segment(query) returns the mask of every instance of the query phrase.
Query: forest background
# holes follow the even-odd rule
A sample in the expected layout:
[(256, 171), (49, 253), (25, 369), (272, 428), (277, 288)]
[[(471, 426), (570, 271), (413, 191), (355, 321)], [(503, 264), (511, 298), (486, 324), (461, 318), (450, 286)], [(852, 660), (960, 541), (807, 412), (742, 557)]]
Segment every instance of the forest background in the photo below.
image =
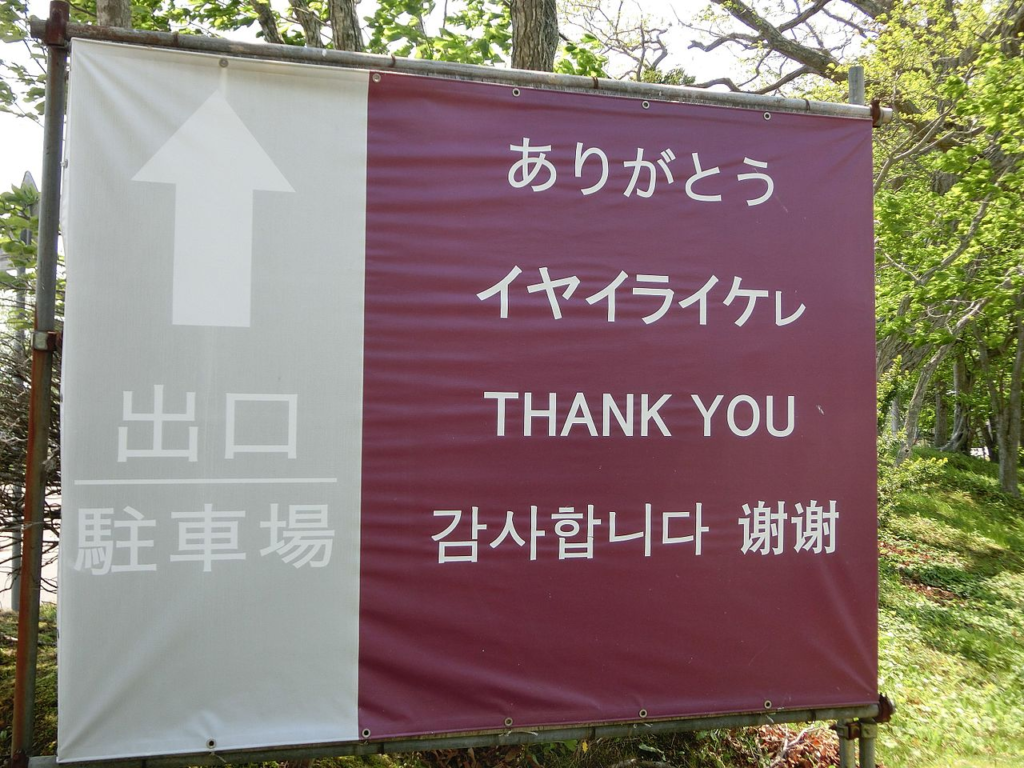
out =
[[(713, 0), (706, 4), (549, 0), (382, 0), (357, 6), (353, 0), (143, 0), (84, 0), (71, 5), (74, 21), (245, 37), (271, 42), (560, 72), (845, 102), (848, 68), (857, 64), (865, 69), (867, 97), (894, 109), (894, 119), (874, 132), (879, 460), (883, 567), (883, 639), (885, 643), (885, 557), (892, 556), (893, 577), (969, 603), (977, 594), (934, 563), (957, 570), (972, 547), (945, 548), (952, 562), (919, 557), (935, 531), (916, 531), (910, 520), (943, 516), (915, 493), (932, 482), (962, 536), (983, 536), (994, 556), (971, 572), (993, 578), (1014, 572), (1006, 599), (1017, 606), (1002, 636), (1014, 655), (997, 663), (1018, 670), (992, 685), (1015, 692), (1003, 710), (1024, 712), (1021, 676), (1021, 601), (1020, 566), (1022, 381), (1024, 377), (1024, 66), (1024, 0)], [(28, 378), (27, 334), (35, 253), (32, 237), (38, 193), (15, 174), (1, 180), (0, 231), (0, 297), (5, 318), (0, 355), (0, 529), (16, 528), (22, 502)], [(44, 83), (42, 53), (27, 36), (28, 5), (20, 0), (1, 0), (0, 5), (0, 109), (28, 126), (39, 121)], [(59, 489), (58, 419), (54, 417), (49, 483)], [(1022, 749), (1024, 733), (999, 725), (1004, 752)], [(924, 730), (905, 754), (933, 755)], [(50, 502), (46, 525), (59, 532), (60, 504)], [(39, 159), (16, 156), (13, 161), (31, 169)], [(10, 170), (12, 144), (5, 141), (1, 151)], [(982, 745), (960, 746), (964, 752), (986, 753)]]

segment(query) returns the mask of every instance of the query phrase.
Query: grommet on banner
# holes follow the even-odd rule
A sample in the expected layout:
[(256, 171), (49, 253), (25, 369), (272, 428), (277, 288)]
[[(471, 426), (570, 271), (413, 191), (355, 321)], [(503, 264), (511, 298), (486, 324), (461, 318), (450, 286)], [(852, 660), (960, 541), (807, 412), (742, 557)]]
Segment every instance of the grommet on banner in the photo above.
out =
[(764, 704), (764, 708), (765, 710), (769, 710), (773, 709), (771, 700), (765, 700)]
[(517, 97), (521, 95), (521, 92), (519, 88), (513, 88), (512, 91), (512, 96)]
[(373, 82), (377, 83), (381, 82), (381, 75), (378, 73), (374, 73), (371, 78)]
[(646, 718), (648, 714), (647, 709), (643, 708), (639, 710), (638, 715), (641, 719)]
[(227, 59), (221, 58), (219, 61), (219, 67), (224, 68), (228, 67), (229, 63)]
[(215, 739), (210, 738), (207, 742), (206, 745), (209, 750), (213, 751), (216, 747), (216, 743)]
[(513, 718), (509, 717), (505, 717), (504, 723), (505, 727), (511, 727), (513, 724)]
[(367, 739), (371, 736), (371, 732), (370, 729), (363, 729), (361, 733), (362, 737), (362, 738)]
[(772, 114), (769, 112), (765, 112), (764, 111), (763, 116), (766, 121), (772, 119)]
[(646, 100), (645, 99), (642, 103), (642, 108), (646, 110), (650, 108), (650, 102)]

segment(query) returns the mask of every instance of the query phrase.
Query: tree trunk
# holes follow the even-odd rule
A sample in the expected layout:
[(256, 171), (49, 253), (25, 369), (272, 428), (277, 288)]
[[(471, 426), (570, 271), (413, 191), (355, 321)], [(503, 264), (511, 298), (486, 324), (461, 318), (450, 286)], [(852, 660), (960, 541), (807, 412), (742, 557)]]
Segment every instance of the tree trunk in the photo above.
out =
[(999, 436), (998, 418), (994, 418), (990, 417), (986, 422), (984, 433), (984, 437), (988, 454), (988, 460), (992, 463), (998, 464), (1001, 451)]
[(1008, 384), (1004, 390), (1002, 374), (994, 369), (990, 362), (990, 354), (984, 340), (977, 331), (979, 357), (989, 390), (992, 416), (990, 420), (992, 436), (998, 454), (993, 460), (998, 461), (1000, 486), (1003, 492), (1015, 497), (1020, 497), (1018, 478), (1018, 453), (1021, 437), (1022, 393), (1022, 377), (1024, 371), (1024, 299), (1018, 296), (1016, 313), (1014, 319), (1014, 339), (1016, 347)]
[(252, 5), (257, 14), (257, 19), (263, 33), (264, 39), (267, 43), (276, 44), (285, 44), (279, 30), (276, 17), (269, 3), (253, 0)]
[(97, 23), (101, 26), (127, 28), (131, 28), (131, 0), (96, 0)]
[(941, 448), (949, 441), (949, 416), (946, 398), (946, 390), (945, 381), (940, 379), (936, 384), (935, 391), (935, 422), (933, 436), (933, 446), (936, 448)]
[(311, 9), (307, 0), (289, 0), (289, 4), (293, 10), (296, 18), (302, 27), (306, 46), (313, 48), (323, 48), (323, 42), (321, 38), (322, 22), (317, 12)]
[(1016, 323), (1017, 347), (1011, 374), (1009, 390), (1005, 411), (1005, 423), (1002, 438), (999, 472), (1000, 486), (1003, 491), (1015, 497), (1020, 497), (1018, 478), (1019, 451), (1021, 438), (1022, 384), (1022, 373), (1024, 373), (1024, 323), (1021, 318), (1019, 299)]
[(329, 0), (329, 10), (332, 29), (332, 39), (335, 50), (362, 52), (364, 48), (356, 6), (357, 0)]
[(954, 406), (952, 434), (946, 444), (941, 447), (942, 451), (969, 453), (971, 440), (971, 415), (969, 399), (973, 386), (973, 378), (962, 347), (960, 347), (953, 364)]
[(908, 406), (904, 424), (905, 442), (899, 453), (898, 460), (902, 461), (909, 457), (917, 438), (918, 423), (928, 386), (936, 370), (955, 345), (957, 337), (973, 322), (977, 315), (987, 303), (987, 299), (974, 302), (970, 310), (960, 317), (950, 331), (953, 339), (934, 350), (926, 362), (918, 366), (920, 373), (911, 401)]
[(556, 0), (512, 0), (511, 5), (512, 39), (512, 64), (514, 68), (549, 72), (553, 70), (555, 56), (559, 42)]
[(902, 461), (909, 457), (917, 439), (919, 418), (931, 380), (935, 372), (953, 346), (950, 342), (938, 348), (927, 362), (921, 367), (918, 380), (908, 406), (904, 422), (904, 443), (900, 450), (897, 460)]

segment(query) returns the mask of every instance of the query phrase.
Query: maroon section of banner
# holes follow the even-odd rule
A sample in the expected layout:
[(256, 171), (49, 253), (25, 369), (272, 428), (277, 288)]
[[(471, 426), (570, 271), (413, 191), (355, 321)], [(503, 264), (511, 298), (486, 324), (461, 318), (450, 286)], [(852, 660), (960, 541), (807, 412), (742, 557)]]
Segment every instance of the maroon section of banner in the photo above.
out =
[(385, 73), (369, 87), (365, 364), (360, 639), (360, 726), (373, 737), (671, 717), (782, 708), (860, 705), (877, 700), (877, 592), (873, 286), (870, 125), (862, 121), (653, 102), (424, 79)]

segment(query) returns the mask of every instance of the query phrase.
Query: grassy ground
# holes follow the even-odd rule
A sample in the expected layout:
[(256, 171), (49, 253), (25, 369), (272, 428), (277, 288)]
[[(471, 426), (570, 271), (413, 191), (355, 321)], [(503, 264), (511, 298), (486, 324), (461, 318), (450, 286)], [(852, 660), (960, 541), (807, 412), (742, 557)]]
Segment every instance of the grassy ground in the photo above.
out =
[[(34, 754), (54, 754), (56, 747), (56, 690), (57, 686), (56, 669), (56, 640), (55, 605), (44, 603), (41, 607), (37, 686), (37, 701), (34, 732), (36, 736)], [(0, 613), (0, 760), (4, 760), (10, 753), (10, 733), (12, 718), (17, 626), (17, 615), (6, 611)]]
[[(880, 689), (896, 701), (899, 710), (891, 725), (881, 727), (878, 754), (888, 768), (1007, 768), (1024, 765), (1024, 503), (999, 494), (994, 465), (967, 457), (950, 457), (931, 488), (906, 490), (883, 522), (880, 534)], [(781, 726), (644, 739), (565, 743), (538, 747), (439, 752), (380, 758), (319, 761), (316, 768), (367, 766), (393, 768), (797, 768), (837, 764), (835, 736), (820, 724), (790, 728)], [(56, 680), (54, 610), (43, 607), (36, 755), (54, 752)], [(16, 625), (13, 614), (0, 614), (0, 755), (9, 754)]]
[(880, 532), (880, 688), (897, 701), (901, 711), (880, 739), (880, 752), (892, 766), (996, 766), (1024, 764), (1024, 503), (999, 494), (994, 464), (964, 456), (952, 456), (942, 470), (934, 488), (905, 492)]

